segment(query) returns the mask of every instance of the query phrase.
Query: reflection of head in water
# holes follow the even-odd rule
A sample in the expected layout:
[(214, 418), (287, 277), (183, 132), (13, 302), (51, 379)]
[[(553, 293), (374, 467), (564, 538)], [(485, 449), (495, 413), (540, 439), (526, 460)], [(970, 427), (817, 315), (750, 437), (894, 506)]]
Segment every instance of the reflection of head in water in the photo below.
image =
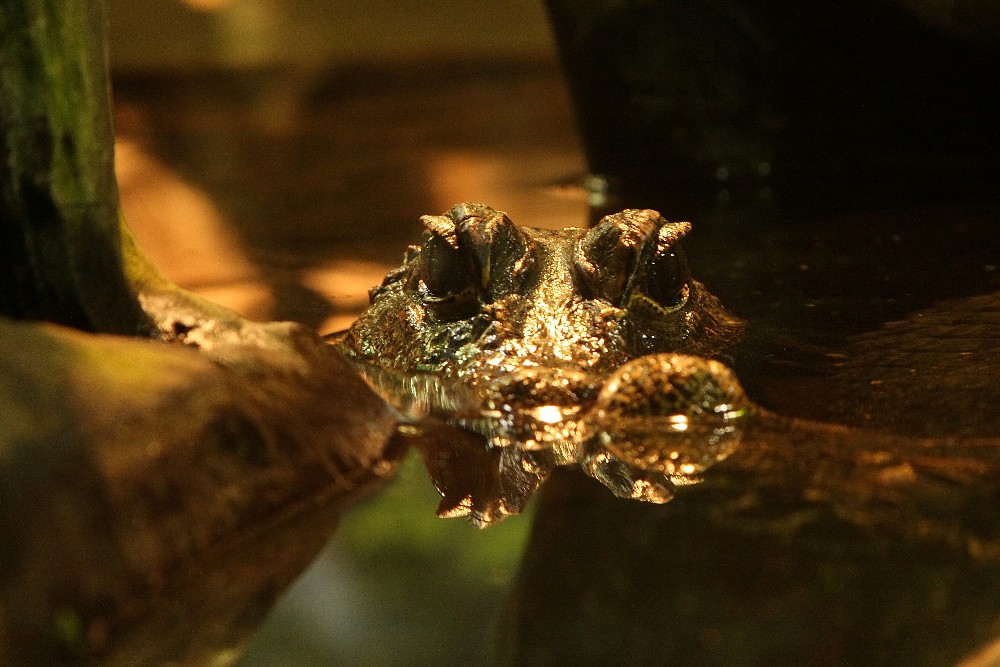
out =
[(541, 230), (515, 227), (503, 213), (478, 204), (462, 204), (442, 216), (424, 216), (424, 243), (408, 250), (403, 265), (372, 290), (372, 304), (343, 338), (340, 347), (375, 385), (406, 410), (426, 412), (481, 435), (489, 449), (512, 450), (499, 458), (524, 469), (538, 468), (541, 480), (553, 466), (576, 462), (619, 495), (661, 502), (669, 500), (675, 483), (689, 483), (697, 473), (729, 453), (739, 439), (734, 423), (745, 413), (746, 401), (737, 382), (722, 364), (701, 358), (718, 354), (741, 337), (743, 326), (690, 274), (680, 241), (690, 230), (690, 223), (669, 223), (653, 210), (628, 210), (605, 218), (594, 229)]

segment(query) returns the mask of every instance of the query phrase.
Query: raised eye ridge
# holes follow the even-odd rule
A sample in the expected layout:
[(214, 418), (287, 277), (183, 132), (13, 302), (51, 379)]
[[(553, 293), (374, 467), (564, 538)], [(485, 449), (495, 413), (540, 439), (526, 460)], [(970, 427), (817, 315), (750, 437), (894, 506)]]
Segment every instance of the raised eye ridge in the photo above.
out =
[(425, 215), (420, 217), (420, 221), (426, 230), (431, 234), (439, 237), (448, 243), (453, 248), (458, 249), (459, 245), (457, 233), (456, 225), (453, 219), (446, 215)]
[(690, 222), (668, 222), (658, 212), (648, 209), (628, 209), (606, 217), (579, 240), (574, 257), (574, 266), (581, 291), (590, 298), (601, 298), (619, 307), (626, 308), (634, 301), (633, 296), (639, 295), (669, 310), (677, 306), (678, 299), (686, 298), (687, 292), (685, 288), (690, 278), (684, 253), (679, 243), (691, 230)]
[(485, 303), (490, 303), (517, 291), (526, 272), (532, 264), (532, 244), (505, 214), (482, 204), (466, 203), (457, 205), (443, 215), (421, 217), (426, 232), (418, 264), (418, 275), (424, 296), (424, 302), (436, 315), (449, 319), (471, 316)]
[(655, 239), (650, 239), (641, 255), (630, 282), (629, 296), (630, 302), (640, 295), (661, 308), (658, 312), (666, 314), (685, 306), (690, 293), (690, 273), (685, 252), (679, 242), (692, 228), (689, 222), (680, 223), (665, 223), (657, 233)]

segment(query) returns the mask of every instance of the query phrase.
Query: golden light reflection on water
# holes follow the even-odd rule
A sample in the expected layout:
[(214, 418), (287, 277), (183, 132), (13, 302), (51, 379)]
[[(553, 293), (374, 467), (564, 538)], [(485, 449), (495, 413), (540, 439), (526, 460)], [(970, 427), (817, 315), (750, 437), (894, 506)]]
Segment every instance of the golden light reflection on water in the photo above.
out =
[(553, 405), (543, 405), (534, 409), (534, 415), (537, 420), (546, 424), (555, 424), (561, 422), (563, 419), (563, 411), (559, 406)]
[[(116, 167), (124, 215), (140, 247), (170, 281), (253, 319), (269, 319), (275, 311), (275, 296), (257, 266), (248, 258), (232, 225), (207, 192), (190, 182), (133, 141), (121, 139), (116, 143)], [(498, 202), (522, 225), (550, 228), (587, 225), (587, 203), (585, 190), (567, 184), (584, 169), (578, 154), (556, 152), (544, 155), (525, 155), (523, 160), (489, 153), (455, 151), (436, 154), (428, 160), (427, 178), (434, 209), (443, 211), (460, 201)], [(317, 327), (321, 332), (346, 329), (368, 304), (368, 290), (379, 283), (391, 268), (390, 264), (351, 258), (338, 258), (296, 274), (295, 280), (330, 303), (333, 313)]]

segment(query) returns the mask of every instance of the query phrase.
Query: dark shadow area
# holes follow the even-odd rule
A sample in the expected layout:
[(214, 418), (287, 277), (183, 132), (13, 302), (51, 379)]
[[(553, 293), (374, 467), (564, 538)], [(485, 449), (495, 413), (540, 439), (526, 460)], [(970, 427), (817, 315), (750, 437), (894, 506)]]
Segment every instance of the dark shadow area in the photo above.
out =
[[(994, 86), (998, 62), (995, 33), (983, 40), (962, 37), (921, 21), (903, 2), (821, 2), (798, 8), (774, 1), (686, 0), (671, 2), (551, 1), (547, 4), (579, 117), (585, 150), (592, 170), (610, 179), (623, 204), (672, 209), (682, 216), (695, 215), (707, 202), (720, 201), (742, 205), (765, 200), (793, 216), (823, 210), (853, 211), (884, 207), (887, 202), (922, 205), (939, 199), (995, 193), (1000, 180), (996, 156), (1000, 138), (995, 121), (1000, 112), (995, 96), (984, 93)], [(946, 14), (945, 3), (926, 3)], [(983, 6), (984, 22), (992, 10)]]

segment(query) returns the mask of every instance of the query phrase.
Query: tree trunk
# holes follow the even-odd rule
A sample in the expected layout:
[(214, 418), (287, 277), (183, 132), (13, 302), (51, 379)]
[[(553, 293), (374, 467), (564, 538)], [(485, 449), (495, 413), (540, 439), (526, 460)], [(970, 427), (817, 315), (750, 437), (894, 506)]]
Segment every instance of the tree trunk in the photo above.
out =
[(149, 333), (149, 324), (123, 276), (118, 224), (118, 194), (113, 172), (113, 149), (103, 5), (102, 1), (8, 0), (0, 13), (0, 124), (2, 131), (0, 158), (0, 315), (21, 319), (43, 319), (83, 330), (127, 334)]

